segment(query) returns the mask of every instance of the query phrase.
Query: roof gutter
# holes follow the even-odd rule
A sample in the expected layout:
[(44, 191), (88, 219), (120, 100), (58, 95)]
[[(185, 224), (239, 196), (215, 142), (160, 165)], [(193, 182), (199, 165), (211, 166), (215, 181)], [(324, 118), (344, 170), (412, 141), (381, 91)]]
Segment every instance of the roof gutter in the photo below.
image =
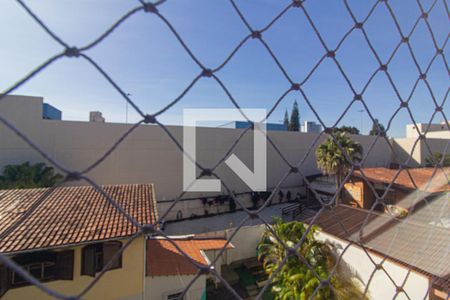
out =
[(111, 241), (119, 241), (124, 239), (128, 239), (132, 237), (136, 234), (135, 232), (135, 234), (124, 236), (106, 239), (98, 240), (87, 241), (76, 243), (67, 244), (48, 247), (41, 248), (37, 248), (26, 250), (7, 252), (0, 252), (0, 254), (9, 255), (14, 255), (27, 253), (43, 251), (49, 250), (62, 249), (70, 248), (80, 246), (91, 244), (106, 242)]

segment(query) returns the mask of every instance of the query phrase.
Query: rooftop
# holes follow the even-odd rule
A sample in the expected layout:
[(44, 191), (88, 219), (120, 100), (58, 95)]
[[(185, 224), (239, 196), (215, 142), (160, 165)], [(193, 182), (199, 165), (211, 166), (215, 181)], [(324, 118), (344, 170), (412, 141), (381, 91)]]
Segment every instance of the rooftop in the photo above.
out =
[[(151, 239), (147, 241), (147, 257), (146, 261), (147, 265), (147, 276), (161, 276), (184, 275), (196, 275), (198, 272), (198, 268), (169, 241), (165, 239)], [(186, 239), (175, 239), (171, 239), (176, 243), (178, 247), (195, 261), (200, 264), (205, 266), (210, 265), (202, 251), (207, 250), (219, 250), (226, 246), (227, 250), (233, 248), (232, 243), (226, 244), (226, 239), (196, 239), (190, 238)]]
[[(91, 186), (69, 186), (71, 187), (44, 188), (22, 189), (0, 190), (0, 235), (7, 234), (0, 241), (0, 252), (9, 253), (50, 248), (79, 244), (87, 242), (115, 239), (131, 236), (138, 230), (124, 215), (117, 211), (101, 193)], [(130, 215), (142, 224), (153, 223), (157, 220), (157, 216), (153, 184), (128, 184), (126, 185), (116, 185), (102, 186), (103, 190), (113, 199)], [(40, 205), (36, 205), (41, 201)]]
[[(435, 174), (435, 168), (418, 168), (404, 169), (400, 170), (378, 167), (376, 168), (364, 168), (362, 172), (370, 181), (375, 182), (389, 184), (394, 181), (394, 186), (414, 190), (416, 190), (416, 186), (420, 190), (432, 193), (439, 192), (450, 191), (450, 184), (448, 179), (450, 178), (450, 168), (437, 169)], [(353, 175), (361, 177), (361, 171), (355, 171)], [(397, 178), (395, 178), (398, 172), (400, 172)]]
[[(367, 248), (403, 264), (432, 278), (434, 283), (446, 291), (450, 290), (450, 268), (449, 262), (450, 236), (450, 230), (439, 226), (415, 222), (412, 217), (401, 220), (386, 215), (340, 204), (333, 212), (327, 210), (320, 214), (315, 222), (325, 232), (342, 239), (360, 243), (360, 238), (363, 245)], [(367, 226), (362, 227), (367, 218)]]

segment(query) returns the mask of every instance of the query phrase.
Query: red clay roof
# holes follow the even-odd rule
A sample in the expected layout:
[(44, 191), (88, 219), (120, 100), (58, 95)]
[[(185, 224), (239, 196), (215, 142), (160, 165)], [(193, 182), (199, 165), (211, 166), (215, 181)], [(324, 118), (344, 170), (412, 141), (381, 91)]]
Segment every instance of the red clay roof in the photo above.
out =
[[(7, 253), (56, 247), (130, 236), (137, 232), (137, 228), (111, 205), (105, 197), (91, 186), (71, 186), (67, 187), (58, 187), (52, 191), (48, 188), (0, 190), (0, 236), (15, 224), (19, 225), (0, 241), (0, 252)], [(102, 186), (103, 190), (113, 199), (129, 214), (142, 224), (153, 223), (157, 220), (157, 216), (155, 204), (154, 189), (152, 184), (130, 184), (128, 185), (118, 185)], [(48, 193), (44, 200), (38, 205), (39, 198)], [(21, 217), (28, 212), (28, 217), (21, 221)]]
[[(185, 275), (196, 275), (199, 269), (187, 258), (176, 249), (174, 245), (167, 240), (163, 239), (152, 239), (147, 241), (147, 257), (146, 261), (147, 267), (147, 276), (162, 276)], [(174, 241), (178, 246), (181, 249), (194, 260), (199, 263), (206, 266), (208, 263), (203, 255), (202, 256), (201, 250), (221, 250), (226, 244), (226, 239), (176, 239)], [(233, 248), (233, 244), (229, 243), (227, 249)]]
[[(450, 184), (447, 178), (450, 178), (450, 168), (438, 169), (433, 177), (434, 168), (412, 168), (407, 170), (403, 169), (395, 180), (394, 184), (401, 187), (409, 189), (416, 189), (414, 182), (419, 189), (419, 190), (426, 191), (431, 193), (447, 191), (450, 191)], [(366, 168), (362, 169), (363, 174), (372, 182), (386, 183), (387, 184), (391, 183), (394, 179), (399, 170), (384, 168), (380, 168)], [(355, 176), (361, 177), (361, 171), (354, 171)]]

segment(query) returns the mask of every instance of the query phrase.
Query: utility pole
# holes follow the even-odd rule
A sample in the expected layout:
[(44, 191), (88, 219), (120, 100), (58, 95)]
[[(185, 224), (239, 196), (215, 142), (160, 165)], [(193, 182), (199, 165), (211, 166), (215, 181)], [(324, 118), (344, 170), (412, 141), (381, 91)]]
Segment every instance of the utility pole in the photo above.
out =
[(363, 132), (363, 112), (365, 112), (365, 111), (364, 109), (361, 109), (357, 111), (361, 114), (361, 120), (360, 133), (362, 136)]
[[(128, 124), (128, 101), (126, 101), (126, 118), (125, 123)], [(128, 96), (126, 97), (130, 97), (132, 95), (129, 93), (125, 94)]]

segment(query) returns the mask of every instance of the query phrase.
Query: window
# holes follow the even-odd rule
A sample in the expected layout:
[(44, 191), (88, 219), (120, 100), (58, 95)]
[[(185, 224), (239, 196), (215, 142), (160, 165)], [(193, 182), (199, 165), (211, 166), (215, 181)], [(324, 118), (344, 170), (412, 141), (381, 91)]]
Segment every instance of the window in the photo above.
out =
[(181, 297), (183, 293), (181, 292), (180, 292), (178, 293), (171, 294), (167, 296), (167, 300), (182, 300), (185, 298)]
[[(82, 250), (82, 266), (81, 275), (95, 276), (96, 273), (101, 271), (121, 248), (123, 243), (116, 241), (112, 241), (114, 242), (109, 242), (93, 244), (86, 246)], [(112, 262), (112, 265), (107, 269), (110, 270), (120, 268), (122, 267), (122, 257), (120, 254), (119, 258)]]
[[(20, 254), (12, 258), (17, 263), (26, 271), (41, 282), (45, 282), (55, 280), (73, 280), (73, 265), (74, 251), (71, 250), (57, 252), (47, 251), (32, 252), (32, 253)], [(8, 288), (22, 287), (30, 284), (29, 282), (17, 273), (10, 270), (4, 266), (0, 266), (0, 296), (7, 292)]]
[[(34, 277), (40, 281), (48, 281), (55, 278), (55, 262), (40, 262), (22, 266), (24, 270), (31, 274)], [(27, 284), (27, 281), (15, 272), (12, 272), (11, 285), (20, 285)]]

